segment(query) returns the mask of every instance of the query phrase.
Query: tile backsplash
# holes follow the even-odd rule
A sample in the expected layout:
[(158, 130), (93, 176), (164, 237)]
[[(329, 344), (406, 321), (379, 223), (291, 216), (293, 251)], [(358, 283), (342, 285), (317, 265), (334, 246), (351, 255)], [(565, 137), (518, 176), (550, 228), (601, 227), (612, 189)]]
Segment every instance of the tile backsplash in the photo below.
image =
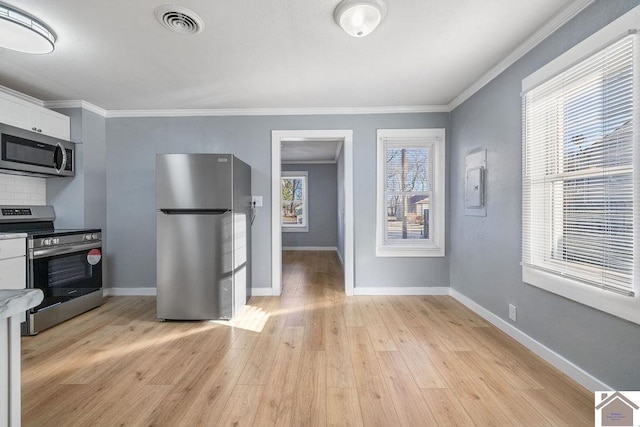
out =
[(46, 205), (46, 179), (44, 178), (5, 174), (0, 173), (0, 205)]

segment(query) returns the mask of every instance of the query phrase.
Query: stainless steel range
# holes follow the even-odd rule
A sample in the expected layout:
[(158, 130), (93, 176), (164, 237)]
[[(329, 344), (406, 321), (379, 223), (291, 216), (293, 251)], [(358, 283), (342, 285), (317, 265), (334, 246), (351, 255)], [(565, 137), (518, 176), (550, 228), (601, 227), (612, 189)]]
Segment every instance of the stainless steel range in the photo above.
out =
[(44, 300), (40, 305), (28, 311), (26, 315), (26, 321), (22, 326), (23, 335), (34, 335), (43, 330), (103, 304), (102, 281), (102, 242), (100, 229), (66, 230), (54, 229), (53, 223), (55, 216), (53, 206), (0, 206), (0, 232), (27, 232), (27, 287), (41, 289), (44, 293)]

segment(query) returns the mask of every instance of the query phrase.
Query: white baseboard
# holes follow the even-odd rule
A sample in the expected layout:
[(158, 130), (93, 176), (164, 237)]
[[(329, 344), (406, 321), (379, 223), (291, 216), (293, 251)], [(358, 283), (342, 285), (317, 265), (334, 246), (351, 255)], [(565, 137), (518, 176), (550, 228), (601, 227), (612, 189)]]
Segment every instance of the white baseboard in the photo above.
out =
[(464, 295), (454, 289), (450, 289), (450, 295), (467, 307), (520, 343), (584, 387), (592, 391), (603, 390), (613, 390), (613, 388), (607, 385), (570, 361), (534, 339), (517, 328)]
[(291, 251), (334, 251), (338, 252), (338, 248), (336, 247), (314, 246), (296, 246), (294, 247), (282, 247), (282, 250)]
[[(601, 390), (612, 390), (614, 389), (593, 376), (564, 357), (526, 334), (519, 329), (456, 290), (448, 287), (369, 287), (355, 286), (353, 295), (392, 295), (396, 296), (407, 295), (449, 295), (486, 320), (507, 334), (584, 387), (592, 391)], [(151, 296), (156, 295), (156, 287), (123, 288), (118, 287), (116, 288), (105, 288), (103, 292), (105, 296)], [(252, 288), (252, 296), (273, 296), (273, 291), (271, 287)]]
[(354, 295), (392, 295), (396, 296), (439, 295), (450, 295), (449, 287), (366, 287), (356, 286), (354, 289)]
[(116, 287), (114, 288), (103, 288), (103, 295), (106, 296), (156, 296), (156, 287), (142, 287), (132, 288)]
[[(119, 287), (115, 288), (103, 288), (103, 296), (156, 296), (156, 287), (148, 287), (128, 288)], [(253, 288), (251, 292), (255, 296), (273, 296), (272, 290), (269, 286), (269, 288)]]
[(251, 293), (252, 296), (273, 296), (273, 291), (271, 287), (261, 287), (259, 288), (252, 288)]

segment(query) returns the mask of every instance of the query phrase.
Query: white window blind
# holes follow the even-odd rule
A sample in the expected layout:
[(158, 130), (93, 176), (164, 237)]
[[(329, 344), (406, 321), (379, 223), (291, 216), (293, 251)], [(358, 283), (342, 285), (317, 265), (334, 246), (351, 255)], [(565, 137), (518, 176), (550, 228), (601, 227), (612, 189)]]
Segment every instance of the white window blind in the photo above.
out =
[(634, 174), (634, 76), (635, 35), (628, 35), (544, 82), (523, 93), (523, 237), (522, 260), (524, 266), (541, 270), (589, 285), (631, 296), (634, 292)]

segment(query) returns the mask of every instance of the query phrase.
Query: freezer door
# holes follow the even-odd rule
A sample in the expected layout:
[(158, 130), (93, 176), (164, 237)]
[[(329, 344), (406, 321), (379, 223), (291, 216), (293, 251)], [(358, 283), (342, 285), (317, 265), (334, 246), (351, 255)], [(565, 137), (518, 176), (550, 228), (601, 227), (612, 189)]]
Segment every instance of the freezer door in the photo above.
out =
[(233, 316), (233, 244), (232, 240), (233, 216), (230, 211), (220, 214), (168, 214), (158, 211), (157, 216), (157, 317), (161, 319), (184, 320), (228, 319)]
[(207, 209), (232, 208), (232, 156), (215, 154), (161, 154), (156, 156), (156, 195), (157, 209)]

